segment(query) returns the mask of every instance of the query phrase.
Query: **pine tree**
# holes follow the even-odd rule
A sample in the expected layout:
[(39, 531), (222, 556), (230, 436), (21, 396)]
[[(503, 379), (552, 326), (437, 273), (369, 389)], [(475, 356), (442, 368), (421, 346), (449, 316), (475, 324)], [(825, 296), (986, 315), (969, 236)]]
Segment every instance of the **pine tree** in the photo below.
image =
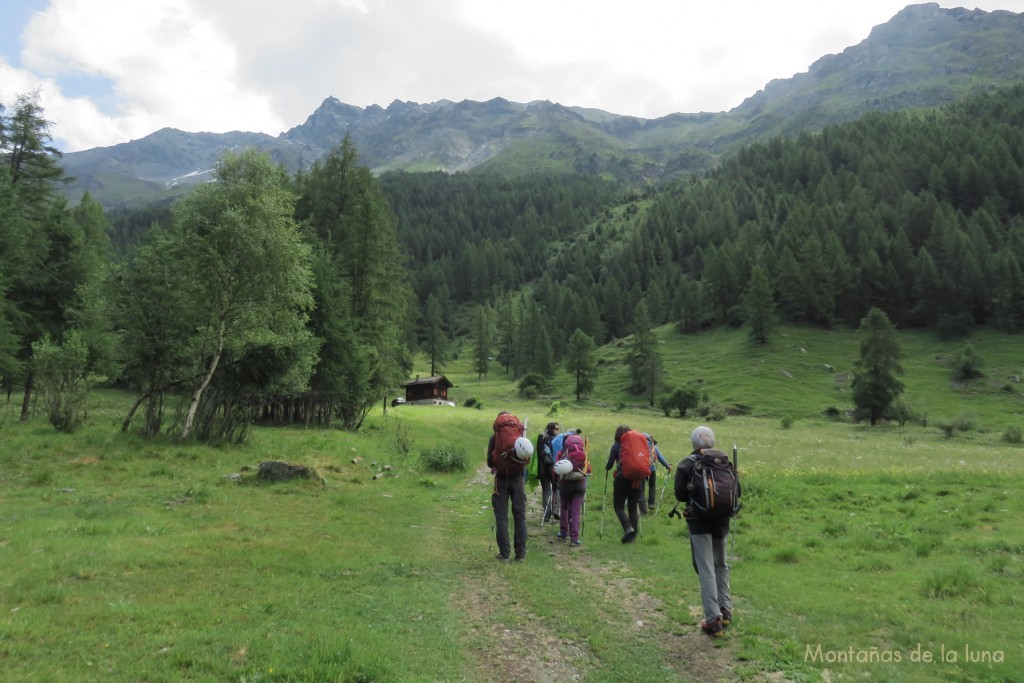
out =
[(661, 359), (657, 347), (657, 340), (651, 325), (645, 304), (641, 302), (635, 311), (633, 332), (629, 355), (629, 364), (631, 380), (630, 390), (634, 393), (640, 394), (647, 393), (649, 405), (654, 406), (656, 393), (661, 380)]
[(764, 344), (768, 342), (769, 337), (776, 328), (777, 323), (771, 285), (765, 269), (762, 265), (756, 265), (753, 269), (750, 281), (743, 300), (745, 321), (749, 329), (749, 337), (757, 343)]
[(859, 412), (867, 415), (872, 426), (883, 417), (896, 398), (903, 392), (904, 386), (895, 376), (903, 372), (899, 361), (901, 353), (896, 337), (896, 330), (884, 312), (873, 307), (861, 322), (859, 332), (862, 336), (860, 344), (860, 356), (853, 373), (852, 386), (854, 402)]
[(597, 366), (596, 345), (593, 339), (581, 330), (577, 328), (570, 339), (565, 361), (565, 369), (575, 376), (575, 400), (580, 401), (581, 396), (593, 390), (597, 374)]
[(478, 379), (486, 378), (489, 368), (495, 331), (494, 327), (493, 312), (488, 305), (477, 305), (476, 310), (474, 332), (474, 337), (476, 348), (474, 359), (475, 368), (478, 374)]
[[(320, 394), (334, 397), (335, 410), (346, 428), (357, 429), (373, 405), (407, 375), (409, 367), (407, 334), (402, 333), (403, 327), (410, 327), (410, 295), (404, 284), (404, 264), (396, 233), (395, 218), (370, 170), (359, 164), (358, 154), (348, 135), (336, 149), (295, 182), (300, 193), (295, 216), (303, 222), (316, 254), (315, 308), (309, 328), (321, 342), (320, 355), (311, 380), (311, 389)], [(447, 291), (438, 286), (430, 289), (435, 293)], [(446, 329), (452, 329), (446, 318), (441, 324)]]
[(442, 308), (438, 297), (432, 294), (427, 299), (423, 325), (423, 340), (422, 347), (430, 362), (430, 376), (436, 376), (444, 368), (448, 357), (449, 339), (445, 326)]

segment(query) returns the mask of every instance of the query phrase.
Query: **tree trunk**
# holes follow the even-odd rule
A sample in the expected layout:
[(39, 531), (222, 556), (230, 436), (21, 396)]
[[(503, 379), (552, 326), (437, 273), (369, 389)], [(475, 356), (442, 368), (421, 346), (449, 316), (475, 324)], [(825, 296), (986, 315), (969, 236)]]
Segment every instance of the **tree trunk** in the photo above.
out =
[(28, 372), (25, 383), (22, 407), (20, 417), (20, 421), (24, 422), (29, 418), (31, 411), (31, 398), (34, 386), (34, 372), (30, 369)]
[(128, 431), (132, 420), (135, 413), (142, 403), (150, 396), (152, 392), (145, 393), (136, 400), (130, 408), (126, 417), (122, 425), (122, 431)]
[(191, 432), (192, 426), (199, 404), (200, 399), (203, 392), (209, 384), (223, 354), (225, 335), (225, 322), (221, 320), (218, 335), (218, 344), (217, 349), (211, 361), (208, 369), (199, 385), (194, 392), (186, 415), (182, 431), (179, 438), (182, 440), (187, 439)]

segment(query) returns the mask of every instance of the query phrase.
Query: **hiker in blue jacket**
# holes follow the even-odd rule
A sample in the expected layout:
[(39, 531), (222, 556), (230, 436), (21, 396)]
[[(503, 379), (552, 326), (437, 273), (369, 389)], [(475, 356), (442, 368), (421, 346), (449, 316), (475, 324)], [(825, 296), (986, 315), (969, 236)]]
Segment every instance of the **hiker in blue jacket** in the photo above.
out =
[(647, 501), (645, 505), (644, 500), (644, 493), (641, 494), (640, 511), (641, 514), (646, 514), (649, 509), (653, 511), (656, 506), (656, 495), (657, 465), (660, 463), (666, 470), (667, 477), (671, 470), (671, 466), (665, 459), (657, 446), (657, 440), (651, 435), (645, 433), (652, 453), (656, 456), (656, 461), (652, 460), (650, 468), (651, 474), (645, 484), (647, 493)]

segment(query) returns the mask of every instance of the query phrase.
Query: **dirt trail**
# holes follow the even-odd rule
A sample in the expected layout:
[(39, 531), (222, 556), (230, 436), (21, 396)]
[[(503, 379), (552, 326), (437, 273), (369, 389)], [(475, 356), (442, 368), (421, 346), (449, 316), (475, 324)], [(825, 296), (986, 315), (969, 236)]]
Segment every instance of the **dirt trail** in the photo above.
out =
[[(623, 626), (646, 632), (650, 642), (663, 651), (665, 659), (682, 680), (698, 680), (704, 682), (729, 682), (737, 680), (735, 659), (731, 647), (717, 643), (700, 632), (696, 625), (700, 612), (699, 606), (687, 605), (681, 599), (673, 608), (683, 607), (695, 618), (691, 624), (677, 624), (668, 618), (664, 601), (645, 592), (641, 579), (630, 576), (628, 565), (592, 556), (585, 551), (571, 551), (562, 544), (551, 544), (550, 550), (543, 541), (531, 540), (531, 553), (548, 552), (560, 555), (574, 581), (583, 582), (582, 593), (599, 597), (607, 614), (620, 614)], [(585, 640), (579, 641), (561, 636), (552, 620), (532, 613), (526, 604), (501, 605), (501, 609), (514, 614), (515, 624), (498, 623), (492, 596), (501, 594), (500, 575), (497, 571), (480, 577), (467, 577), (463, 592), (452, 596), (454, 605), (470, 621), (470, 631), (481, 635), (475, 642), (502, 642), (504, 652), (497, 654), (477, 648), (474, 653), (480, 666), (473, 679), (510, 681), (516, 683), (541, 683), (586, 680), (590, 671), (598, 665)], [(531, 495), (528, 502), (531, 539), (538, 539), (536, 523), (541, 511), (537, 496)], [(490, 474), (483, 468), (473, 479), (470, 486), (490, 486)]]

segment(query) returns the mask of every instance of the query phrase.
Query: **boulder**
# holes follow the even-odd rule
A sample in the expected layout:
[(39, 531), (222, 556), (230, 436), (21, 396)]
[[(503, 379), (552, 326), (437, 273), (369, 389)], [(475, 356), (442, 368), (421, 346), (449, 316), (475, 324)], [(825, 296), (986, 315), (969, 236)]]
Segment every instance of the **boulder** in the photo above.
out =
[(300, 477), (319, 481), (320, 477), (311, 469), (305, 466), (298, 465), (294, 465), (281, 461), (265, 461), (260, 463), (258, 473), (258, 479), (272, 482), (285, 481)]

